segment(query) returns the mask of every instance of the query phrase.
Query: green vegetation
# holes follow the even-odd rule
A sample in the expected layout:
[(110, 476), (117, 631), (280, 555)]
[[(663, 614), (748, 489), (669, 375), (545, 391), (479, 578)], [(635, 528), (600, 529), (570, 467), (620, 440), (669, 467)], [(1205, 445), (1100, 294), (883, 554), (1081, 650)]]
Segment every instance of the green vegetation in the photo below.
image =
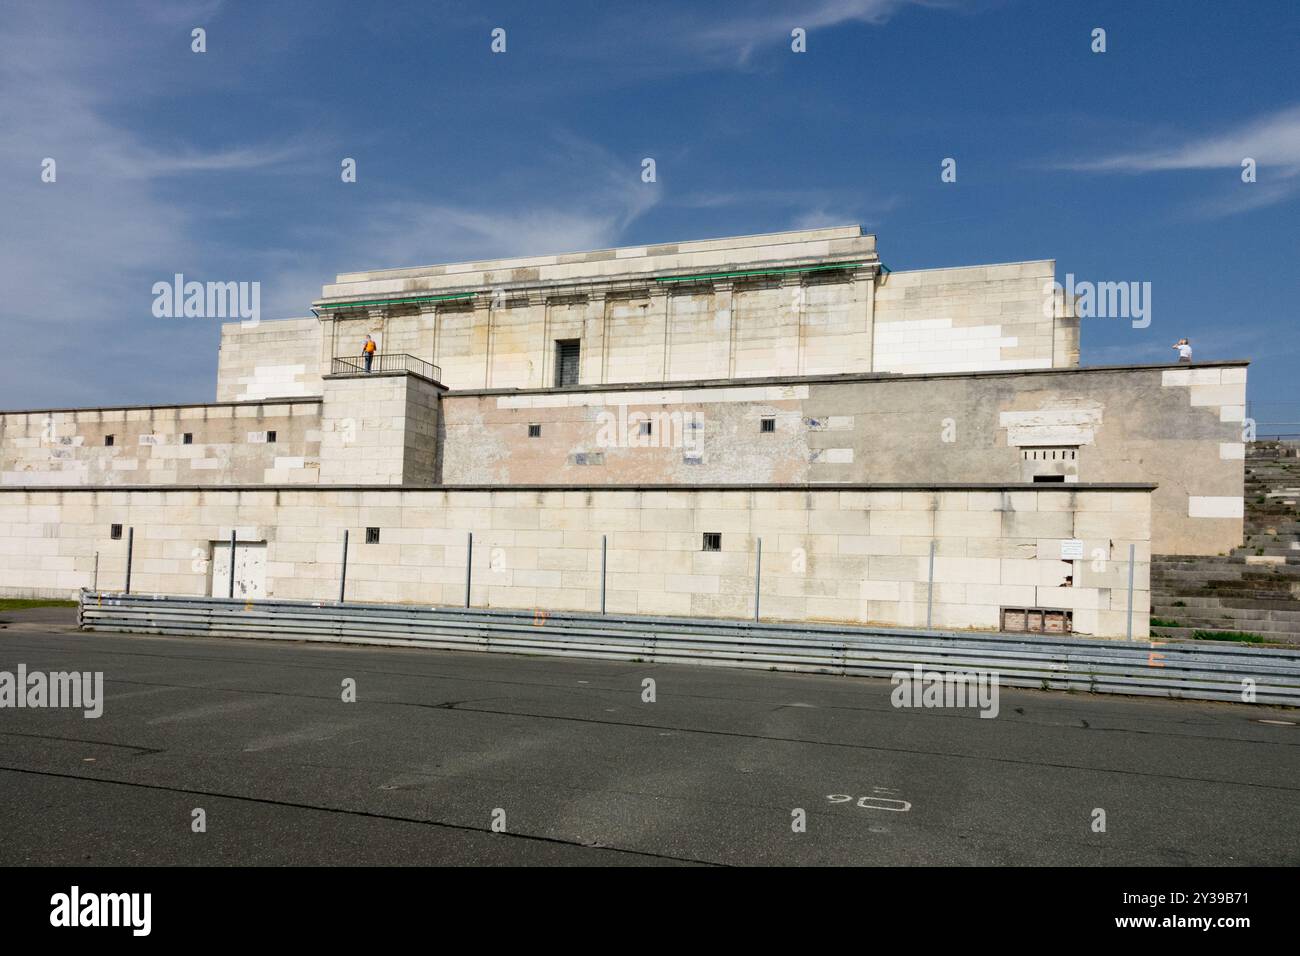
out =
[(1265, 639), (1261, 636), (1249, 633), (1234, 631), (1215, 631), (1195, 630), (1192, 636), (1194, 640), (1203, 640), (1224, 641), (1246, 643), (1265, 643)]
[(1187, 606), (1185, 602), (1181, 600), (1177, 600), (1170, 606), (1177, 607), (1185, 607)]
[(1181, 625), (1176, 621), (1164, 619), (1156, 617), (1150, 617), (1150, 626), (1155, 627), (1181, 627)]
[(9, 610), (18, 610), (43, 607), (76, 607), (78, 602), (72, 601), (49, 599), (24, 599), (0, 598), (0, 611)]

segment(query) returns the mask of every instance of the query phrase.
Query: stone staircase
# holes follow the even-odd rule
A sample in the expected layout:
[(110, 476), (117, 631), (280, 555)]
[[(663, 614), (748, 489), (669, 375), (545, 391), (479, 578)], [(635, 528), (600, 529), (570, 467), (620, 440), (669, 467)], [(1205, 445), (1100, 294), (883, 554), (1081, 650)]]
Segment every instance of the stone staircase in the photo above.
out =
[(1265, 641), (1300, 645), (1300, 443), (1262, 439), (1249, 445), (1245, 467), (1245, 545), (1224, 556), (1154, 556), (1152, 566), (1152, 618), (1174, 622), (1179, 626), (1152, 625), (1152, 635), (1169, 638), (1192, 638), (1195, 631), (1237, 631), (1257, 635)]

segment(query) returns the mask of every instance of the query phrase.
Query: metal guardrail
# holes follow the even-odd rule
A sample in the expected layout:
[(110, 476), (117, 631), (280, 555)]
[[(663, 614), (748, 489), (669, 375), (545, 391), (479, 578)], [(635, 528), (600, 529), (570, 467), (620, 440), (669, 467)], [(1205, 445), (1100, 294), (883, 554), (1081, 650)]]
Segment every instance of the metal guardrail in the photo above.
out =
[(1254, 703), (1300, 706), (1300, 651), (1254, 647), (1159, 643), (1139, 644), (1071, 637), (1037, 639), (944, 631), (737, 622), (733, 620), (611, 615), (268, 600), (251, 601), (81, 591), (78, 623), (87, 630), (372, 644), (669, 663), (690, 663), (861, 676), (887, 676), (916, 666), (941, 673), (997, 672), (1003, 686), (1244, 702), (1246, 681), (1253, 681)]
[(398, 372), (409, 372), (434, 381), (441, 381), (441, 371), (439, 367), (407, 353), (389, 353), (377, 352), (372, 355), (371, 367), (367, 369), (364, 355), (352, 356), (337, 356), (332, 359), (331, 374), (356, 374)]

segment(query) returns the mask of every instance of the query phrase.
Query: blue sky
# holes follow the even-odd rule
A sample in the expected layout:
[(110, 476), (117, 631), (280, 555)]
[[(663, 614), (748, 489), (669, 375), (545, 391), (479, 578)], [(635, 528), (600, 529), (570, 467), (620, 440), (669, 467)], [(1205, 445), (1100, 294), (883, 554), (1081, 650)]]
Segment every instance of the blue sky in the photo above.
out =
[[(386, 3), (324, 2), (24, 3), (0, 2), (0, 325), (8, 353), (0, 361), (0, 408), (206, 401), (214, 397), (218, 319), (154, 319), (152, 285), (179, 272), (192, 279), (261, 282), (263, 319), (300, 316), (336, 272), (855, 223), (877, 234), (882, 261), (893, 270), (1055, 258), (1059, 278), (1152, 283), (1151, 327), (1098, 318), (1082, 323), (1084, 364), (1171, 361), (1176, 338), (1190, 336), (1198, 358), (1251, 358), (1251, 401), (1296, 402), (1300, 163), (1299, 2), (1002, 0), (837, 0), (737, 3)], [(207, 53), (190, 52), (192, 28), (207, 29)], [(1258, 161), (1258, 182), (1241, 182), (1241, 158)], [(807, 53), (790, 51), (792, 28), (807, 29)], [(342, 158), (357, 159), (357, 183), (340, 181)], [(940, 182), (943, 158), (957, 159), (957, 183)], [(40, 182), (43, 158), (57, 160), (57, 183)], [(489, 51), (493, 28), (506, 29), (506, 54)], [(642, 158), (656, 159), (658, 182), (641, 182)], [(1105, 54), (1090, 51), (1093, 27), (1107, 30)]]

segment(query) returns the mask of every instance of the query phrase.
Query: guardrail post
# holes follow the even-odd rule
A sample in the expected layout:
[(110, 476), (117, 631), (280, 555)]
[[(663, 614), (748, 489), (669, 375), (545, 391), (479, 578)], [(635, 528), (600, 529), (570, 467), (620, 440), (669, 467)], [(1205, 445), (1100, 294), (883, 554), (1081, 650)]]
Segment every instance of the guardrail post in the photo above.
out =
[(233, 599), (234, 595), (235, 579), (236, 541), (236, 530), (232, 527), (230, 542), (229, 561), (230, 559), (228, 597)]
[(929, 546), (929, 562), (927, 594), (927, 629), (932, 628), (933, 587), (934, 585), (934, 568), (936, 545), (936, 541), (932, 539)]
[(347, 529), (344, 529), (342, 553), (339, 599), (339, 604), (344, 603), (345, 599), (346, 573), (347, 569), (348, 541), (349, 533)]
[(472, 532), (467, 532), (467, 547), (466, 570), (465, 597), (464, 606), (469, 609), (471, 602), (472, 561), (473, 539)]
[(603, 616), (606, 612), (606, 580), (607, 558), (607, 536), (602, 534), (601, 563), (600, 594), (600, 612)]
[(761, 578), (762, 544), (761, 537), (757, 539), (756, 562), (755, 585), (755, 601), (754, 618), (755, 622), (759, 622), (760, 614)]
[(131, 585), (131, 578), (133, 554), (133, 542), (134, 530), (131, 526), (128, 531), (127, 557), (124, 593), (129, 594)]
[(1135, 563), (1135, 544), (1130, 543), (1129, 550), (1128, 587), (1127, 610), (1126, 639), (1132, 641), (1133, 600)]

